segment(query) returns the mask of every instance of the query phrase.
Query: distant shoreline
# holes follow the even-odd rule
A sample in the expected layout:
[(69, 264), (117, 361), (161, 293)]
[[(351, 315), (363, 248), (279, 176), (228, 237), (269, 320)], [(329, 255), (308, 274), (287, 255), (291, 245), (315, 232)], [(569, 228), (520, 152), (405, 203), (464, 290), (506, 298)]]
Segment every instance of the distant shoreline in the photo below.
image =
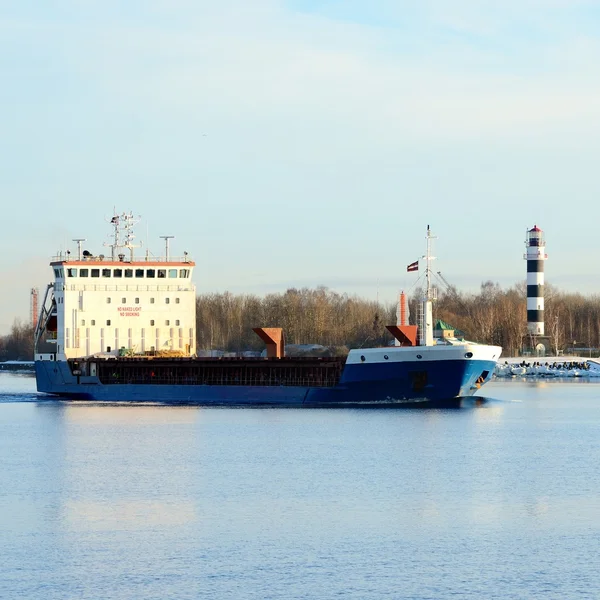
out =
[(8, 361), (0, 362), (0, 372), (14, 372), (31, 373), (35, 372), (35, 366), (34, 361), (18, 361), (12, 360)]
[(594, 362), (600, 365), (600, 359), (574, 355), (567, 355), (563, 356), (536, 356), (500, 357), (497, 364), (504, 364), (507, 362), (510, 364), (532, 363), (537, 362), (543, 364), (547, 363), (552, 364), (558, 363), (589, 362)]

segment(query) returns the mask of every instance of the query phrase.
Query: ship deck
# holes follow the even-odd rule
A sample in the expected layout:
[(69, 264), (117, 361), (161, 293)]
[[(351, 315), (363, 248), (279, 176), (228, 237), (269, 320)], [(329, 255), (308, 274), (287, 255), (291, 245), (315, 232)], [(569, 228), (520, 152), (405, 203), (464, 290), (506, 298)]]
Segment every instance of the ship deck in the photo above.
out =
[(117, 358), (92, 358), (84, 360), (70, 360), (69, 364), (74, 375), (92, 374), (91, 364), (95, 364), (96, 374), (102, 384), (123, 384), (196, 385), (283, 386), (323, 387), (332, 387), (338, 384), (346, 361), (345, 357), (289, 357), (277, 359), (253, 358), (175, 358), (119, 357)]

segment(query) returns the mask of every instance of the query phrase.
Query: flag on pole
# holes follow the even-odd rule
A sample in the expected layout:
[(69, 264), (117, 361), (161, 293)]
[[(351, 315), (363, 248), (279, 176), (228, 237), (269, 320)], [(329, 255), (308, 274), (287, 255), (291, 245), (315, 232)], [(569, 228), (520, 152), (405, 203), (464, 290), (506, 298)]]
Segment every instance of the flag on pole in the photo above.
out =
[(407, 266), (407, 272), (417, 271), (418, 269), (418, 261), (415, 261)]

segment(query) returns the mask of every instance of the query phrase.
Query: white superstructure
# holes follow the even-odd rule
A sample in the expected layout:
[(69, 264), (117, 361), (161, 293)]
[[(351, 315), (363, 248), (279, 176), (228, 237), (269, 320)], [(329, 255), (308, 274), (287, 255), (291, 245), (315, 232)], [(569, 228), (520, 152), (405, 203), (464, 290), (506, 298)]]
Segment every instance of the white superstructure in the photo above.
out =
[[(190, 356), (196, 353), (196, 291), (192, 279), (194, 264), (186, 255), (180, 258), (169, 258), (168, 240), (173, 236), (165, 236), (165, 256), (159, 257), (152, 256), (134, 257), (133, 231), (133, 216), (125, 213), (113, 216), (114, 239), (110, 258), (81, 250), (83, 239), (76, 240), (78, 247), (75, 259), (70, 252), (53, 257), (50, 264), (54, 273), (54, 281), (48, 285), (36, 331), (36, 360), (63, 360), (101, 354), (144, 355), (156, 353)], [(119, 250), (128, 250), (127, 255)]]

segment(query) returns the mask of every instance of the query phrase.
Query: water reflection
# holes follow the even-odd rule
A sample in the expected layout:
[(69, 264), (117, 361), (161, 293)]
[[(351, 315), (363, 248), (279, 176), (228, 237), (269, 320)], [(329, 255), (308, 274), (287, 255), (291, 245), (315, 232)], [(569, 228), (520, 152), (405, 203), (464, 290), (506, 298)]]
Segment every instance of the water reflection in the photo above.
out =
[(537, 597), (542, 586), (555, 585), (555, 598), (583, 597), (579, 582), (584, 580), (589, 589), (600, 588), (600, 577), (590, 567), (600, 550), (600, 494), (598, 429), (600, 425), (599, 387), (550, 383), (544, 388), (513, 384), (491, 385), (485, 391), (494, 400), (472, 398), (459, 410), (239, 410), (49, 402), (0, 404), (0, 516), (5, 560), (0, 578), (0, 597), (13, 598), (242, 598), (398, 597), (467, 598)]
[(475, 406), (482, 410), (473, 410), (473, 418), (479, 422), (483, 423), (488, 422), (498, 422), (505, 414), (505, 407), (504, 403), (496, 401), (492, 399), (487, 398), (485, 399), (479, 399)]
[(87, 425), (122, 426), (165, 425), (193, 424), (202, 414), (197, 408), (187, 406), (175, 407), (169, 407), (161, 405), (152, 405), (109, 404), (79, 402), (58, 402), (64, 411), (63, 418), (69, 422)]
[(126, 500), (118, 500), (109, 503), (91, 500), (79, 500), (69, 499), (63, 504), (61, 519), (69, 529), (79, 531), (144, 530), (159, 527), (178, 527), (190, 524), (197, 520), (195, 504), (190, 500), (167, 502), (149, 501), (141, 497), (136, 499)]
[(47, 518), (66, 534), (70, 532), (130, 530), (139, 531), (157, 528), (176, 528), (196, 521), (194, 487), (197, 483), (198, 437), (197, 424), (202, 411), (195, 409), (121, 405), (117, 406), (77, 403), (55, 402), (36, 405), (35, 412), (41, 417), (37, 420), (43, 433), (38, 444), (40, 454), (44, 456), (47, 471), (43, 475), (51, 477), (52, 501), (46, 508)]

